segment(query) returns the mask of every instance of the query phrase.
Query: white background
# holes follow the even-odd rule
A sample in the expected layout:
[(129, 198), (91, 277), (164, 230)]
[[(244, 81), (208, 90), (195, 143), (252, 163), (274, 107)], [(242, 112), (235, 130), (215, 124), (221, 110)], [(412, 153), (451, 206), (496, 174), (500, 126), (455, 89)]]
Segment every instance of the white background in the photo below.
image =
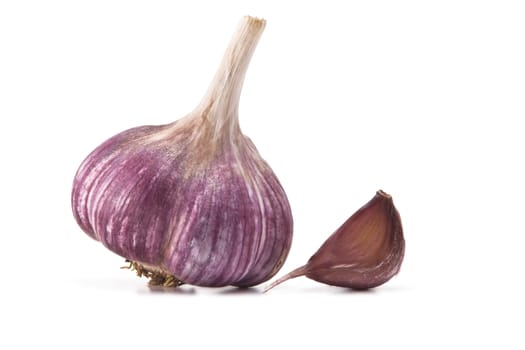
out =
[[(0, 349), (36, 348), (123, 349), (321, 348), (325, 349), (410, 348), (474, 348), (523, 349), (524, 297), (523, 247), (525, 230), (524, 141), (525, 93), (525, 7), (521, 1), (214, 1), (1, 1), (0, 6), (0, 177), (1, 229)], [(204, 93), (239, 19), (246, 14), (266, 18), (267, 26), (247, 74), (240, 106), (240, 125), (274, 169), (287, 192), (294, 212), (295, 232), (291, 253), (279, 276), (307, 261), (321, 243), (347, 218), (381, 188), (392, 195), (404, 222), (407, 252), (400, 274), (383, 286), (367, 293), (325, 286), (303, 278), (287, 282), (267, 294), (223, 289), (184, 287), (174, 292), (153, 292), (130, 272), (118, 269), (124, 262), (78, 229), (70, 210), (70, 188), (77, 166), (94, 147), (117, 132), (138, 125), (167, 123), (183, 116), (194, 108)]]

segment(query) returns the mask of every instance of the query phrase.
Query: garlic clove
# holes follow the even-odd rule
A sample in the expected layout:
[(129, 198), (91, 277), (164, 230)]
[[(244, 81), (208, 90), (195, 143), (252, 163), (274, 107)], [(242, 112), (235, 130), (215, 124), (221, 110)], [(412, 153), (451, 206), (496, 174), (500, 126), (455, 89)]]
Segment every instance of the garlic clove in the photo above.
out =
[(140, 275), (151, 278), (153, 284), (191, 284), (201, 286), (252, 286), (268, 280), (280, 269), (287, 256), (292, 240), (293, 222), (290, 206), (285, 192), (271, 168), (262, 158), (253, 143), (241, 132), (238, 120), (238, 106), (243, 82), (250, 60), (265, 26), (264, 20), (246, 16), (241, 20), (208, 91), (196, 109), (183, 118), (166, 125), (137, 127), (115, 135), (94, 150), (79, 167), (73, 183), (72, 204), (74, 216), (82, 230), (112, 251), (130, 261), (130, 267)]
[(404, 257), (405, 244), (400, 216), (393, 203), (392, 197), (379, 189), (373, 198), (355, 213), (329, 237), (305, 265), (293, 271), (269, 285), (265, 290), (266, 291), (289, 279), (301, 276), (305, 276), (316, 281), (330, 285), (358, 289), (369, 289), (385, 283), (398, 273)]

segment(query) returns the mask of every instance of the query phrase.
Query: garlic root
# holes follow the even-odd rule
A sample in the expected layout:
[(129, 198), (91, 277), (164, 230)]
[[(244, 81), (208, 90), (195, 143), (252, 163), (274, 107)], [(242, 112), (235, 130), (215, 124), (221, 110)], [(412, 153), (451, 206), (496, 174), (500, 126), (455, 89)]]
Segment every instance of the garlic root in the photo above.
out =
[(123, 269), (129, 269), (136, 272), (137, 277), (145, 277), (149, 279), (148, 285), (153, 286), (160, 286), (170, 288), (175, 288), (179, 286), (184, 284), (184, 283), (172, 275), (167, 272), (163, 271), (153, 268), (145, 266), (137, 262), (126, 260), (127, 266), (120, 267)]

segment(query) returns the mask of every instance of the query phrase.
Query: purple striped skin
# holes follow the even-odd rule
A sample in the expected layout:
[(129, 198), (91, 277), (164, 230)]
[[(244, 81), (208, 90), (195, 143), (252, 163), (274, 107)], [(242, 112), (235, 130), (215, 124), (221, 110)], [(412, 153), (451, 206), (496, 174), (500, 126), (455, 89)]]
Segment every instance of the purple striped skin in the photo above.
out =
[(244, 17), (235, 32), (209, 88), (202, 101), (191, 114), (173, 123), (161, 126), (144, 126), (128, 130), (109, 139), (90, 154), (78, 169), (73, 185), (72, 198), (73, 213), (80, 227), (93, 238), (100, 241), (109, 249), (127, 259), (170, 274), (185, 283), (201, 286), (253, 286), (268, 280), (280, 269), (286, 258), (291, 245), (293, 226), (291, 211), (285, 192), (270, 167), (260, 156), (252, 142), (241, 133), (238, 121), (239, 100), (246, 71), (266, 22), (252, 17)]
[(200, 286), (220, 287), (230, 285), (246, 287), (256, 285), (268, 280), (279, 270), (286, 258), (291, 245), (293, 226), (291, 210), (285, 193), (278, 180), (268, 165), (259, 155), (253, 143), (239, 132), (235, 137), (226, 137), (214, 142), (207, 140), (206, 123), (204, 119), (188, 117), (172, 124), (161, 126), (144, 126), (128, 130), (109, 139), (93, 151), (80, 166), (73, 183), (72, 204), (74, 216), (82, 230), (112, 251), (127, 259), (168, 272), (185, 283)]

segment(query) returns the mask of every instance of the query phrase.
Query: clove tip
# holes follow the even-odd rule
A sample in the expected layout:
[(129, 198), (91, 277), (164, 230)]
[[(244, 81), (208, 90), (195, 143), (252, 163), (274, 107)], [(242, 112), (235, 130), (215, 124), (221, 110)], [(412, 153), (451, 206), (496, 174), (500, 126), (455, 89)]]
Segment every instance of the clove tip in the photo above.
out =
[(377, 194), (377, 195), (381, 196), (387, 199), (391, 199), (392, 197), (392, 196), (381, 189), (380, 189), (376, 192)]

